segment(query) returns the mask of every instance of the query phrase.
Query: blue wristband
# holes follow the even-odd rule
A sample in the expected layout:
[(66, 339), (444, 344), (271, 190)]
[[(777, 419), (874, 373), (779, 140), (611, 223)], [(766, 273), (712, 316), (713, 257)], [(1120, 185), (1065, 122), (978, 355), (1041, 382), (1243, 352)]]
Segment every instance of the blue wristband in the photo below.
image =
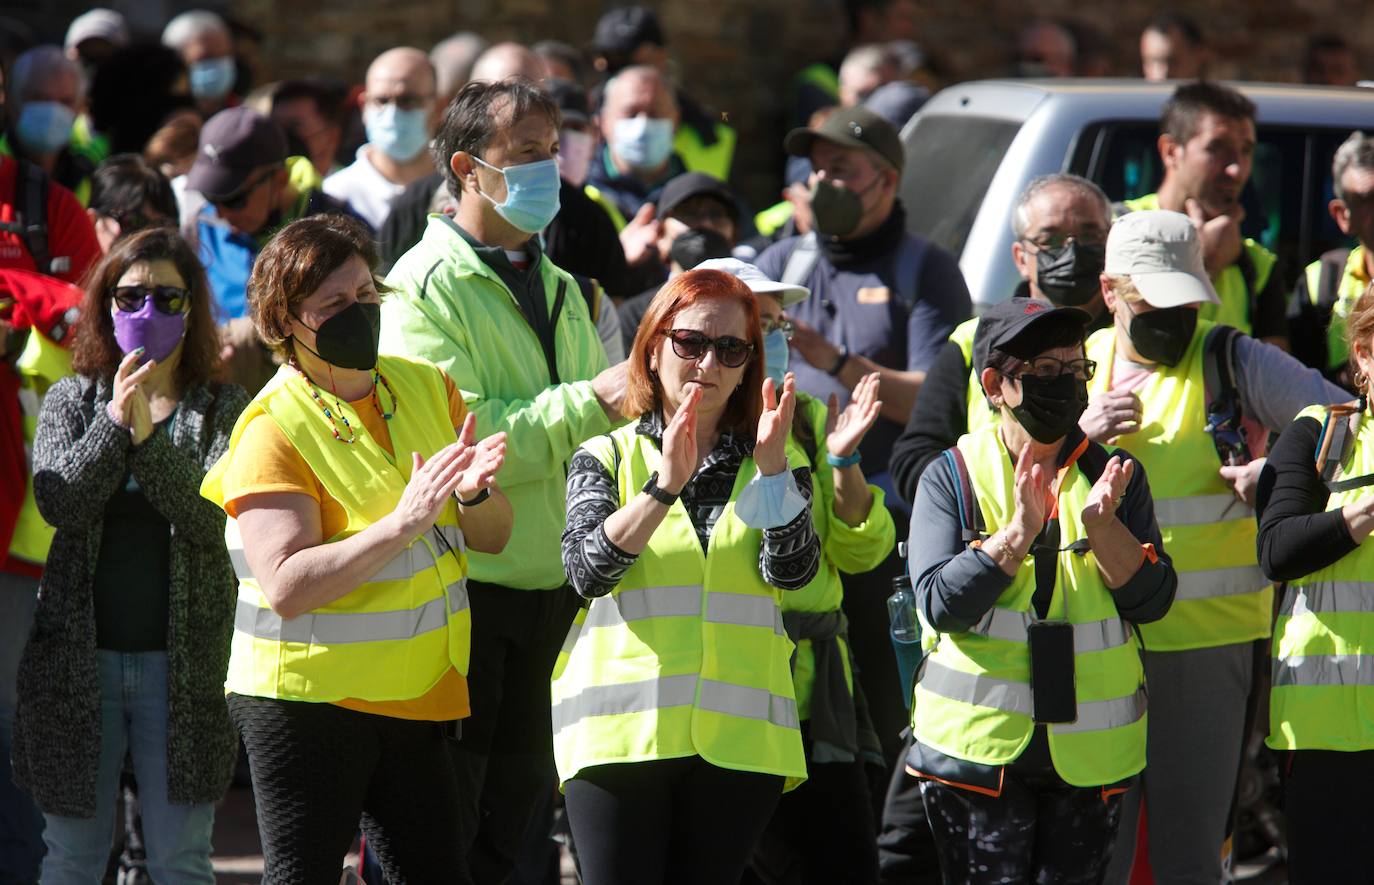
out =
[(831, 466), (837, 468), (843, 468), (860, 464), (861, 456), (857, 449), (854, 453), (846, 457), (839, 457), (827, 451), (826, 457), (827, 463)]

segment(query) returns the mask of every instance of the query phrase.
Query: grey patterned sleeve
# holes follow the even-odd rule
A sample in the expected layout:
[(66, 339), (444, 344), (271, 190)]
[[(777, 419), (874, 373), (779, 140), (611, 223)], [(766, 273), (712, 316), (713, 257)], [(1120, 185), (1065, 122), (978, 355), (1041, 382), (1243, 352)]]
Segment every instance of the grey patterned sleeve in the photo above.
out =
[(570, 462), (567, 483), (567, 522), (562, 538), (562, 554), (565, 570), (575, 590), (586, 599), (606, 595), (618, 584), (637, 558), (615, 546), (606, 535), (604, 523), (620, 506), (618, 490), (614, 478), (600, 461), (580, 448)]
[(792, 521), (778, 528), (764, 530), (764, 540), (760, 551), (759, 566), (766, 583), (784, 590), (800, 589), (813, 580), (819, 570), (820, 543), (814, 527), (811, 510), (812, 494), (811, 469), (804, 467), (793, 471), (798, 490), (810, 503)]

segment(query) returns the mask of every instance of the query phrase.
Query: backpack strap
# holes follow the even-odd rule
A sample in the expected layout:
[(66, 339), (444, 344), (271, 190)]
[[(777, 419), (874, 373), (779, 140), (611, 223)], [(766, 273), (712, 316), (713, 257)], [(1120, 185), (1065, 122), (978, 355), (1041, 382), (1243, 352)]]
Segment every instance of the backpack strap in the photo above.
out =
[(941, 453), (949, 465), (955, 484), (956, 499), (960, 514), (961, 530), (961, 538), (967, 544), (984, 538), (984, 525), (973, 491), (970, 474), (962, 452), (955, 446)]
[(779, 282), (789, 285), (806, 286), (821, 257), (821, 249), (817, 234), (813, 231), (799, 238), (785, 263)]
[(1243, 413), (1240, 394), (1235, 382), (1234, 364), (1236, 342), (1241, 334), (1236, 328), (1217, 324), (1208, 334), (1204, 343), (1203, 368), (1205, 388), (1213, 393), (1207, 404), (1207, 421), (1206, 430), (1213, 438), (1214, 446), (1223, 464), (1244, 463), (1249, 460), (1246, 433), (1242, 425)]
[(1315, 459), (1316, 470), (1330, 492), (1338, 493), (1374, 484), (1374, 474), (1337, 480), (1336, 476), (1342, 464), (1347, 460), (1366, 408), (1366, 401), (1362, 397), (1351, 403), (1333, 405), (1328, 408), (1317, 443)]
[(578, 286), (581, 294), (587, 305), (590, 317), (594, 324), (599, 320), (601, 301), (601, 290), (598, 284), (592, 279), (583, 275), (569, 272)]
[(55, 267), (49, 249), (47, 207), (51, 180), (42, 168), (20, 157), (16, 157), (16, 220), (9, 223), (0, 223), (0, 231), (11, 233), (22, 239), (39, 273), (44, 274), (64, 273), (70, 271), (70, 259), (64, 259), (65, 266)]

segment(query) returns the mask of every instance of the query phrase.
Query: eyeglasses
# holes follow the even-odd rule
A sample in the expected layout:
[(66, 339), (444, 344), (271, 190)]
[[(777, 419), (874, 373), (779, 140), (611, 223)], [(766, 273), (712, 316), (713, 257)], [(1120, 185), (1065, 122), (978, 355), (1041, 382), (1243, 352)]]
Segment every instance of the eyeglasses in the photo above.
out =
[(764, 319), (761, 323), (761, 331), (765, 336), (770, 334), (775, 331), (781, 331), (785, 339), (789, 341), (791, 340), (795, 331), (795, 326), (791, 320), (784, 317), (777, 319)]
[(400, 110), (407, 111), (421, 108), (435, 98), (434, 94), (424, 95), (402, 94), (397, 96), (381, 97), (371, 97), (367, 99), (368, 103), (381, 107), (394, 103)]
[(183, 312), (189, 292), (184, 288), (169, 286), (124, 286), (114, 289), (113, 300), (120, 311), (130, 313), (140, 311), (150, 295), (153, 299), (154, 307), (161, 313), (174, 316)]
[(255, 191), (275, 174), (276, 168), (263, 173), (256, 178), (251, 180), (236, 192), (228, 196), (220, 198), (210, 198), (210, 202), (220, 208), (234, 210), (242, 209), (251, 195)]
[(732, 336), (721, 336), (714, 339), (699, 331), (686, 329), (672, 329), (663, 333), (671, 340), (673, 349), (677, 356), (685, 360), (697, 360), (702, 358), (708, 349), (714, 349), (717, 357), (721, 364), (729, 368), (738, 368), (747, 362), (754, 349), (752, 344), (742, 339)]
[(1084, 359), (1065, 361), (1052, 357), (1042, 356), (1024, 363), (1016, 373), (1019, 377), (1034, 376), (1041, 379), (1051, 380), (1065, 374), (1071, 373), (1081, 381), (1090, 381), (1094, 376), (1098, 365), (1095, 361)]
[(1077, 245), (1100, 247), (1105, 246), (1105, 234), (1094, 232), (1081, 235), (1071, 234), (1048, 234), (1034, 239), (1022, 238), (1021, 243), (1032, 245), (1038, 250), (1057, 252), (1063, 249), (1071, 242)]

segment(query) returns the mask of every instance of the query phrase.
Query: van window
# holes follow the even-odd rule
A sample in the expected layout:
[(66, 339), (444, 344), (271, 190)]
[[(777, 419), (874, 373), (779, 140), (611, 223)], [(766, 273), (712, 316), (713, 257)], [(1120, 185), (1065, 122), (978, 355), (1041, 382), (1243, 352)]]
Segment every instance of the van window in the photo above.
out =
[(907, 228), (910, 232), (929, 238), (956, 256), (961, 254), (967, 236), (990, 183), (1021, 124), (1015, 121), (946, 115), (926, 116), (922, 115), (906, 142), (905, 174), (900, 187), (900, 194), (907, 216)]

